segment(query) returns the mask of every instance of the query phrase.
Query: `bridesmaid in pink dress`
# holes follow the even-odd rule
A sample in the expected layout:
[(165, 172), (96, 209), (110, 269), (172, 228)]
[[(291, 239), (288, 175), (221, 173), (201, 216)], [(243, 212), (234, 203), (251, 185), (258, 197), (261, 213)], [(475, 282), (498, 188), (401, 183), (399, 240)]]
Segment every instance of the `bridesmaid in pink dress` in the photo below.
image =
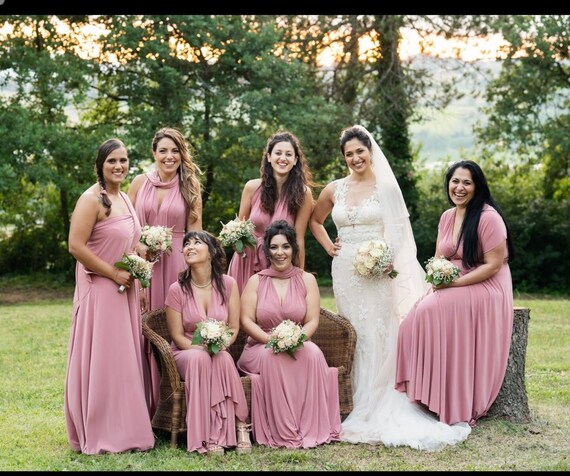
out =
[(251, 376), (251, 411), (254, 439), (259, 444), (272, 447), (299, 448), (309, 448), (339, 440), (341, 425), (338, 388), (338, 369), (329, 367), (320, 348), (308, 339), (295, 354), (295, 359), (286, 353), (274, 354), (272, 350), (265, 347), (272, 329), (286, 319), (300, 323), (310, 339), (318, 327), (320, 312), (320, 297), (318, 285), (314, 276), (297, 267), (299, 251), (294, 229), (284, 220), (273, 222), (266, 231), (264, 241), (264, 251), (270, 267), (251, 277), (242, 293), (241, 325), (249, 337), (237, 364), (241, 371)]
[[(173, 229), (172, 254), (162, 254), (154, 265), (151, 286), (141, 294), (143, 311), (150, 311), (164, 307), (166, 295), (171, 284), (177, 280), (178, 274), (186, 268), (181, 251), (184, 232), (190, 230), (200, 230), (202, 226), (202, 204), (200, 190), (200, 183), (196, 175), (201, 172), (192, 160), (185, 139), (176, 128), (163, 128), (156, 133), (152, 141), (152, 149), (156, 167), (154, 171), (136, 176), (129, 188), (128, 194), (135, 208), (141, 225), (166, 226)], [(145, 337), (144, 341), (145, 355), (145, 373), (148, 405), (151, 417), (155, 412), (159, 389), (159, 377), (158, 368), (150, 346)], [(146, 246), (140, 244), (141, 253), (147, 253)]]
[(250, 276), (268, 266), (263, 250), (263, 238), (266, 228), (275, 220), (285, 220), (295, 227), (297, 241), (300, 247), (299, 266), (304, 269), (305, 255), (305, 234), (313, 205), (312, 188), (312, 175), (308, 167), (300, 142), (295, 135), (287, 131), (280, 131), (270, 137), (265, 148), (260, 168), (261, 178), (249, 180), (243, 189), (238, 216), (243, 219), (249, 219), (254, 223), (257, 246), (253, 249), (246, 247), (243, 254), (234, 252), (228, 268), (228, 274), (236, 279), (241, 294)]
[(445, 181), (448, 200), (453, 207), (442, 214), (438, 228), (436, 255), (446, 257), (461, 269), (461, 275), (449, 285), (433, 286), (422, 299), (418, 301), (400, 325), (397, 356), (396, 389), (407, 393), (410, 399), (422, 403), (445, 423), (467, 422), (474, 427), (476, 420), (486, 414), (498, 394), (505, 374), (510, 346), (513, 321), (513, 299), (511, 273), (508, 262), (513, 256), (513, 248), (508, 227), (499, 208), (493, 199), (483, 172), (475, 162), (467, 160), (454, 163), (447, 171)]
[(236, 281), (223, 272), (226, 265), (226, 256), (217, 238), (205, 231), (190, 231), (184, 237), (183, 255), (188, 268), (180, 273), (178, 281), (171, 285), (166, 300), (166, 314), (167, 324), (172, 340), (171, 345), (178, 370), (185, 383), (187, 436), (187, 450), (191, 452), (221, 454), (227, 447), (236, 447), (237, 454), (251, 452), (249, 433), (250, 426), (245, 423), (248, 415), (247, 401), (239, 375), (232, 357), (225, 349), (211, 355), (203, 345), (191, 344), (197, 323), (210, 319), (226, 322), (233, 332), (229, 346), (235, 341), (239, 330), (240, 301)]
[[(116, 453), (131, 450), (148, 450), (154, 446), (154, 438), (145, 400), (142, 355), (142, 337), (138, 285), (134, 284), (130, 272), (113, 267), (114, 263), (121, 260), (123, 254), (133, 251), (141, 233), (139, 221), (127, 195), (119, 190), (127, 175), (129, 164), (126, 147), (118, 139), (110, 139), (100, 146), (96, 162), (98, 182), (85, 191), (78, 200), (72, 216), (69, 237), (69, 251), (76, 259), (76, 279), (65, 388), (64, 407), (69, 444), (73, 450), (87, 454)], [(127, 288), (123, 294), (117, 291), (121, 284)]]

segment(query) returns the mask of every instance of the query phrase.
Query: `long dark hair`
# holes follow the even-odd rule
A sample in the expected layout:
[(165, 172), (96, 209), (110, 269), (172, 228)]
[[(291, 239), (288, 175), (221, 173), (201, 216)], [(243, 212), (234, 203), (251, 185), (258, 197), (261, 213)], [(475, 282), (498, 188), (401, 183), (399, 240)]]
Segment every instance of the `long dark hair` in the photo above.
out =
[(102, 143), (99, 147), (97, 154), (95, 165), (95, 170), (97, 175), (97, 179), (102, 191), (99, 197), (102, 205), (106, 208), (105, 216), (109, 216), (111, 212), (112, 203), (106, 192), (106, 183), (103, 171), (103, 166), (107, 158), (113, 151), (122, 147), (126, 149), (126, 148), (123, 142), (116, 138), (111, 138)]
[(309, 168), (299, 140), (294, 134), (288, 131), (279, 131), (268, 139), (262, 158), (260, 169), (262, 188), (260, 199), (262, 208), (271, 215), (274, 213), (275, 207), (278, 199), (277, 184), (273, 174), (271, 163), (267, 160), (276, 144), (280, 142), (288, 142), (293, 146), (297, 162), (291, 170), (287, 179), (283, 186), (282, 192), (286, 198), (287, 202), (287, 208), (290, 214), (295, 215), (304, 202), (305, 198), (305, 186), (313, 188), (312, 174)]
[[(204, 230), (198, 231), (190, 231), (185, 234), (183, 238), (183, 247), (191, 239), (198, 239), (207, 244), (211, 260), (211, 276), (213, 285), (221, 293), (222, 303), (225, 303), (225, 287), (223, 277), (226, 265), (226, 255), (217, 237), (210, 233)], [(192, 275), (191, 265), (186, 268), (186, 269), (179, 273), (178, 280), (183, 291), (193, 295), (191, 283)]]
[(295, 228), (290, 225), (286, 220), (276, 220), (267, 227), (264, 236), (264, 252), (269, 268), (270, 262), (270, 247), (272, 238), (277, 235), (282, 235), (286, 237), (287, 241), (292, 246), (292, 265), (299, 267), (299, 246), (297, 240)]
[(482, 262), (482, 251), (479, 243), (478, 228), (482, 211), (485, 204), (487, 204), (494, 208), (501, 217), (505, 225), (507, 232), (507, 238), (508, 258), (510, 262), (514, 258), (515, 253), (508, 224), (499, 206), (492, 197), (485, 175), (479, 165), (473, 161), (469, 160), (464, 160), (453, 163), (447, 170), (444, 182), (447, 198), (450, 205), (455, 206), (449, 193), (449, 183), (454, 173), (459, 167), (468, 170), (471, 174), (474, 185), (474, 195), (467, 205), (465, 215), (458, 239), (458, 246), (463, 238), (463, 251), (462, 264), (467, 269), (471, 268)]

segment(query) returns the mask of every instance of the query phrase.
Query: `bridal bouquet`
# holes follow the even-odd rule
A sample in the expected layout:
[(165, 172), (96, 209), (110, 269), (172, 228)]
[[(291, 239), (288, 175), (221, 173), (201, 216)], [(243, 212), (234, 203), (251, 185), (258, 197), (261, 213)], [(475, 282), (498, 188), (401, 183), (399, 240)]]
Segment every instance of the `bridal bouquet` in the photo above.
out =
[(172, 228), (168, 228), (165, 226), (155, 226), (145, 225), (142, 229), (142, 234), (139, 241), (148, 247), (151, 258), (151, 261), (155, 261), (159, 259), (160, 254), (166, 252), (168, 255), (172, 250)]
[(272, 349), (273, 353), (278, 353), (285, 352), (295, 359), (295, 355), (296, 350), (302, 347), (304, 342), (308, 338), (306, 333), (300, 325), (288, 319), (283, 321), (271, 331), (269, 340), (265, 347)]
[[(135, 254), (124, 254), (122, 260), (114, 264), (115, 267), (121, 269), (129, 271), (134, 278), (139, 280), (142, 287), (147, 288), (150, 284), (150, 280), (152, 276), (152, 271), (154, 262), (147, 261), (141, 257)], [(126, 288), (122, 284), (118, 289), (118, 293), (123, 293)]]
[(209, 354), (213, 355), (228, 347), (233, 333), (225, 321), (219, 321), (213, 318), (209, 318), (204, 321), (198, 322), (192, 339), (192, 344), (204, 345)]
[[(236, 219), (230, 221), (226, 224), (222, 223), (222, 229), (219, 236), (222, 246), (234, 246), (236, 251), (240, 254), (243, 253), (245, 246), (248, 246), (254, 248), (257, 243), (253, 234), (255, 226), (249, 219), (245, 220), (236, 217)], [(243, 258), (245, 258), (246, 254), (242, 254)]]
[(460, 275), (460, 271), (458, 267), (444, 257), (439, 257), (435, 256), (426, 261), (426, 273), (425, 280), (429, 283), (431, 283), (437, 286), (443, 283), (443, 284), (448, 285)]
[[(384, 276), (385, 272), (389, 266), (393, 263), (394, 255), (392, 248), (383, 240), (371, 240), (359, 247), (356, 254), (355, 259), (353, 263), (357, 273), (362, 276), (368, 278), (376, 278)], [(389, 277), (393, 279), (398, 275), (398, 271), (393, 270), (388, 273)]]

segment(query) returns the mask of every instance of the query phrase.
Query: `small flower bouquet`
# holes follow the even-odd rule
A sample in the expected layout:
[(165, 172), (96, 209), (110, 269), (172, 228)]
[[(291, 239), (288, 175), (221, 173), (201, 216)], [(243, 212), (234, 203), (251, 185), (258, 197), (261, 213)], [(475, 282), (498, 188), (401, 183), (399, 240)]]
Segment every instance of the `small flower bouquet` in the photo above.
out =
[(255, 226), (249, 219), (245, 220), (236, 217), (236, 219), (230, 221), (226, 224), (222, 223), (222, 229), (219, 236), (222, 246), (234, 246), (236, 251), (244, 258), (247, 256), (243, 253), (245, 246), (255, 248), (256, 244), (256, 240), (253, 234)]
[[(394, 255), (392, 248), (383, 240), (371, 240), (359, 247), (353, 264), (357, 273), (362, 276), (368, 278), (376, 278), (384, 276), (387, 269), (393, 263)], [(393, 269), (387, 275), (393, 279), (398, 275), (398, 271)]]
[(443, 257), (435, 256), (426, 261), (426, 273), (425, 280), (429, 283), (431, 283), (437, 286), (441, 284), (448, 285), (460, 275), (460, 269), (450, 261)]
[[(143, 288), (147, 288), (150, 284), (150, 280), (152, 276), (153, 262), (148, 261), (135, 254), (124, 254), (122, 260), (114, 264), (115, 267), (121, 269), (129, 271), (134, 278), (139, 280)], [(118, 289), (118, 293), (123, 293), (126, 288), (122, 284)]]
[(192, 344), (202, 345), (205, 347), (209, 354), (213, 355), (228, 347), (233, 333), (225, 321), (219, 321), (213, 318), (209, 318), (204, 321), (198, 322), (192, 339)]
[(142, 229), (142, 234), (139, 241), (148, 247), (151, 258), (151, 261), (157, 261), (160, 256), (164, 252), (168, 254), (172, 251), (172, 229), (164, 226), (155, 226), (145, 225)]
[(308, 339), (307, 335), (300, 325), (288, 319), (282, 322), (270, 332), (270, 339), (264, 347), (272, 349), (273, 353), (278, 353), (285, 352), (295, 359), (295, 353), (297, 349), (303, 347), (303, 343)]

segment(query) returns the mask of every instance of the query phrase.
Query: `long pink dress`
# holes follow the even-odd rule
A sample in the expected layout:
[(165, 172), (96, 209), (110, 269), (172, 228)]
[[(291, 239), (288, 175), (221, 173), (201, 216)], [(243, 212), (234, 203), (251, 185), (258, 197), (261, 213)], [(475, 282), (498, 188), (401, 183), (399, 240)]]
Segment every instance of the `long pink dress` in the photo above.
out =
[(267, 261), (263, 249), (263, 238), (267, 227), (275, 220), (285, 220), (294, 227), (295, 221), (295, 217), (287, 211), (287, 204), (283, 196), (278, 202), (275, 207), (274, 213), (270, 215), (262, 209), (260, 196), (261, 194), (261, 186), (259, 186), (252, 196), (252, 204), (249, 218), (255, 226), (254, 234), (256, 241), (256, 249), (245, 247), (245, 255), (234, 252), (228, 267), (228, 274), (236, 279), (240, 293), (241, 294), (249, 278), (254, 274), (263, 269), (267, 269)]
[[(187, 451), (205, 453), (207, 444), (216, 444), (224, 447), (237, 446), (235, 418), (245, 421), (248, 415), (247, 401), (239, 375), (232, 356), (226, 351), (221, 351), (212, 356), (202, 349), (179, 350), (173, 341), (171, 345), (178, 370), (185, 383), (187, 435)], [(181, 313), (186, 337), (192, 339), (197, 323), (210, 317), (220, 321), (228, 321), (228, 304), (234, 279), (224, 274), (226, 302), (222, 304), (220, 292), (213, 288), (207, 317), (202, 307), (197, 304), (193, 296), (184, 293), (178, 281), (172, 284), (166, 299), (167, 306)]]
[[(142, 337), (138, 286), (132, 286), (122, 294), (118, 292), (118, 285), (112, 280), (92, 272), (77, 261), (76, 268), (76, 284), (74, 298), (65, 387), (64, 408), (69, 444), (73, 450), (88, 454), (107, 452), (115, 453), (130, 450), (148, 450), (154, 446), (154, 438), (145, 400), (142, 355)], [(108, 218), (95, 224), (87, 246), (97, 255), (111, 264), (121, 260), (123, 253), (132, 251), (140, 236), (140, 225), (128, 196), (121, 192), (121, 197), (128, 203), (131, 214)]]
[[(177, 280), (179, 272), (183, 270), (186, 265), (182, 253), (182, 243), (186, 225), (187, 208), (179, 187), (179, 177), (178, 173), (170, 182), (162, 182), (156, 170), (146, 174), (147, 179), (142, 185), (137, 194), (136, 203), (136, 210), (141, 226), (147, 225), (154, 226), (165, 226), (173, 228), (173, 237), (172, 250), (170, 254), (163, 253), (153, 267), (153, 274), (149, 288), (145, 291), (148, 299), (148, 305), (150, 311), (163, 307), (167, 293), (171, 284)], [(145, 363), (145, 384), (150, 415), (154, 415), (159, 394), (160, 376), (150, 343), (144, 337)], [(164, 188), (169, 190), (159, 209), (157, 194), (158, 188)]]
[[(421, 401), (445, 423), (467, 422), (473, 427), (477, 419), (486, 414), (498, 394), (505, 374), (510, 346), (513, 321), (513, 299), (511, 274), (506, 253), (501, 271), (490, 278), (474, 285), (442, 289), (434, 292), (430, 289), (424, 297), (418, 301), (401, 324), (399, 330), (396, 372), (396, 389), (405, 392), (404, 382), (408, 381), (408, 394), (411, 400)], [(506, 239), (506, 228), (499, 214), (487, 204), (482, 212), (478, 230), (482, 252), (490, 251)], [(462, 275), (468, 272), (462, 266), (461, 260), (463, 248), (462, 242), (455, 254), (452, 236), (456, 208), (451, 208), (442, 214), (439, 225), (442, 252), (461, 269)]]
[[(320, 348), (311, 341), (305, 341), (304, 346), (295, 352), (296, 360), (285, 353), (275, 354), (263, 344), (249, 337), (237, 364), (241, 371), (252, 377), (251, 400), (252, 431), (257, 443), (271, 447), (300, 448), (309, 448), (339, 440), (341, 425), (338, 389), (338, 369), (329, 367)], [(283, 276), (292, 278), (282, 304), (270, 277), (276, 273), (270, 269), (259, 272), (260, 280), (257, 295), (257, 323), (266, 333), (286, 319), (302, 323), (306, 313), (306, 289), (300, 268), (293, 267)]]

